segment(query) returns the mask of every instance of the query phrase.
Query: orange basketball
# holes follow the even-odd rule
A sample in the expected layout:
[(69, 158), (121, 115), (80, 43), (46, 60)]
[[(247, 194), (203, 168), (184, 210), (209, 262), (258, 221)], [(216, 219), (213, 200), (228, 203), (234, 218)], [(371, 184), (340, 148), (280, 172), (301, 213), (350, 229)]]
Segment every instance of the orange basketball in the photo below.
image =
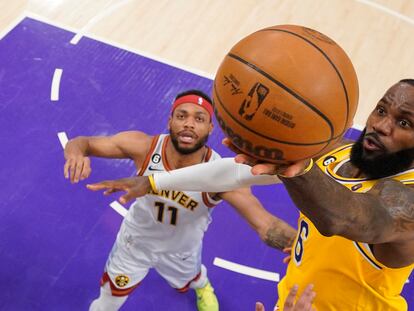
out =
[(358, 103), (358, 83), (356, 73), (350, 60), (341, 47), (328, 37), (314, 30), (305, 27), (292, 25), (281, 25), (260, 30), (244, 38), (233, 47), (222, 62), (215, 77), (213, 91), (214, 110), (218, 121), (226, 136), (230, 138), (234, 145), (250, 156), (269, 162), (288, 162), (318, 156), (340, 139), (352, 122)]

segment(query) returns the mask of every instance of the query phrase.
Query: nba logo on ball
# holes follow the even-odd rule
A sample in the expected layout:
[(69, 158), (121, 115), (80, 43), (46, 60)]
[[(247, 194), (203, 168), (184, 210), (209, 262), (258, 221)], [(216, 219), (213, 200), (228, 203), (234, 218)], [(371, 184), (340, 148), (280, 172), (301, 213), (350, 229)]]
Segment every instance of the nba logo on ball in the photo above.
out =
[(247, 96), (243, 101), (239, 109), (239, 113), (244, 119), (248, 120), (252, 120), (252, 119), (256, 113), (269, 91), (269, 89), (265, 86), (259, 83), (255, 83), (254, 85), (249, 92)]
[(359, 91), (357, 77), (351, 61), (341, 47), (327, 36), (309, 28), (293, 25), (282, 25), (262, 29), (246, 37), (237, 43), (226, 56), (219, 67), (213, 84), (213, 101), (215, 114), (220, 126), (235, 146), (243, 152), (260, 160), (277, 163), (296, 161), (320, 156), (339, 140), (351, 124), (357, 108)]

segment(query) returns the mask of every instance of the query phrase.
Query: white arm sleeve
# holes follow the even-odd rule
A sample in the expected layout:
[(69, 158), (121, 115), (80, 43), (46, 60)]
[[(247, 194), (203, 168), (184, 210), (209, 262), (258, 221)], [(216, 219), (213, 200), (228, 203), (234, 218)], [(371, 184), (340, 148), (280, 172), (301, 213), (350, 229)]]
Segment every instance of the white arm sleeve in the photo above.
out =
[(205, 192), (224, 192), (244, 187), (248, 187), (252, 185), (266, 185), (279, 183), (281, 182), (276, 175), (252, 175), (250, 166), (236, 163), (233, 158), (223, 158), (217, 160), (162, 173), (154, 174), (154, 181), (157, 189), (162, 190), (194, 191)]

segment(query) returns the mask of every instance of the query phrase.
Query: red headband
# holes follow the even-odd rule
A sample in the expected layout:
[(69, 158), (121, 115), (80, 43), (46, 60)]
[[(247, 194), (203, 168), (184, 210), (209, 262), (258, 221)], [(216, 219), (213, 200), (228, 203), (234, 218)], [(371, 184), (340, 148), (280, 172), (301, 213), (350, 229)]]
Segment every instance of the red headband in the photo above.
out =
[(212, 119), (213, 113), (213, 108), (211, 103), (202, 97), (197, 95), (193, 95), (189, 94), (191, 95), (186, 95), (182, 97), (181, 97), (174, 101), (171, 111), (173, 112), (179, 105), (186, 103), (192, 103), (200, 106), (204, 108), (209, 114)]

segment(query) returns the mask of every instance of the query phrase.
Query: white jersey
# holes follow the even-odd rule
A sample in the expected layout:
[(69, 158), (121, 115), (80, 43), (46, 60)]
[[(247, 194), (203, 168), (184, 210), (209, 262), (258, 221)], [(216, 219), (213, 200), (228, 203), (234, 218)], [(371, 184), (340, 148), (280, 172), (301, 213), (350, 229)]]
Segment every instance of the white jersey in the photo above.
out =
[[(125, 227), (139, 245), (153, 252), (183, 252), (192, 251), (201, 247), (203, 236), (211, 221), (212, 208), (220, 202), (212, 199), (207, 193), (198, 192), (167, 191), (163, 190), (156, 193), (152, 192), (136, 200), (131, 206), (124, 220)], [(166, 153), (166, 146), (170, 138), (168, 134), (165, 134), (154, 137), (150, 150), (138, 174), (139, 175), (148, 175), (171, 170)], [(208, 148), (204, 158), (204, 162), (212, 161), (220, 158), (219, 154)], [(199, 176), (194, 176), (194, 178), (199, 178)]]

